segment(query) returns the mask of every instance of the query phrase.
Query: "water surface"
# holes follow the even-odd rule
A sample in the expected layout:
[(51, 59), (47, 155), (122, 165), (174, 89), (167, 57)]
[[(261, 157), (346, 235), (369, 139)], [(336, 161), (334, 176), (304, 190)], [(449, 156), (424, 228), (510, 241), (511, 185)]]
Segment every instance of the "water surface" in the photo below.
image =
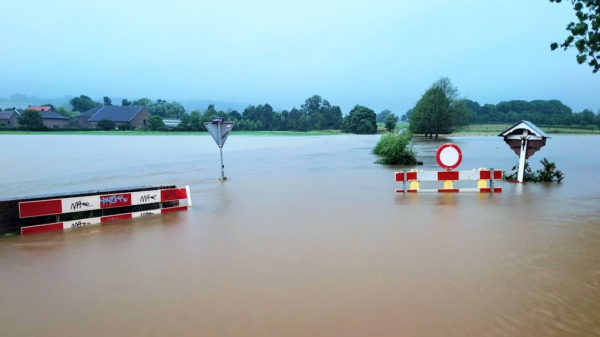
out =
[[(0, 239), (0, 335), (121, 336), (139, 335), (232, 336), (589, 336), (600, 335), (600, 137), (554, 137), (530, 160), (535, 170), (545, 156), (566, 174), (562, 184), (502, 184), (503, 194), (394, 194), (393, 171), (412, 168), (375, 165), (376, 157), (369, 152), (380, 136), (263, 137), (231, 135), (223, 151), (228, 182), (215, 181), (220, 174), (218, 149), (210, 136), (116, 136), (0, 135), (0, 198), (150, 184), (190, 185), (194, 205), (189, 211), (66, 231)], [(468, 137), (449, 139), (461, 147), (464, 161), (458, 169), (491, 168), (509, 170), (519, 159), (499, 137)], [(434, 152), (444, 141), (417, 140), (415, 145), (426, 170), (438, 170)]]

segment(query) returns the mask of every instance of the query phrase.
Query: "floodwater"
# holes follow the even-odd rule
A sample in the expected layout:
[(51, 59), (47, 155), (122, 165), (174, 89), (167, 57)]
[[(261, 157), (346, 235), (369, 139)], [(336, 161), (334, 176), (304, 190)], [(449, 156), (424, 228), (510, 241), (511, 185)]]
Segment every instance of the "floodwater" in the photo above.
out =
[[(600, 136), (555, 136), (530, 160), (535, 170), (545, 156), (566, 174), (562, 184), (524, 184), (499, 183), (505, 190), (500, 194), (396, 194), (393, 172), (405, 168), (377, 165), (370, 151), (380, 136), (273, 137), (236, 136), (234, 132), (224, 148), (227, 182), (219, 182), (219, 151), (210, 136), (0, 136), (0, 198), (104, 188), (167, 183), (190, 186), (194, 206), (188, 211), (44, 234), (0, 238), (0, 336), (596, 336), (600, 334)], [(443, 142), (452, 141), (463, 149), (462, 171), (482, 167), (510, 170), (519, 159), (499, 137), (468, 137), (439, 141), (415, 140), (425, 170), (438, 170), (434, 152)]]

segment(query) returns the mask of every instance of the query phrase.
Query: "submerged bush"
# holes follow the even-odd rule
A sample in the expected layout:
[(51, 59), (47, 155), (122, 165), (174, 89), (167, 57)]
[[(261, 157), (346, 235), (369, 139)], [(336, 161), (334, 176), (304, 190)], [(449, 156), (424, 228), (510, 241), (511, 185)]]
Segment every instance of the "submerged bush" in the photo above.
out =
[(383, 135), (373, 150), (373, 153), (382, 157), (376, 163), (391, 165), (417, 165), (416, 152), (410, 145), (410, 141), (413, 135), (408, 130), (398, 135), (390, 133)]
[[(525, 164), (523, 180), (525, 182), (560, 182), (564, 179), (564, 175), (560, 170), (556, 170), (556, 166), (554, 162), (550, 162), (545, 158), (539, 162), (543, 164), (543, 168), (536, 171), (533, 171), (526, 160)], [(512, 181), (516, 181), (518, 176), (518, 164), (511, 169), (516, 171), (509, 175), (504, 174), (504, 180)]]

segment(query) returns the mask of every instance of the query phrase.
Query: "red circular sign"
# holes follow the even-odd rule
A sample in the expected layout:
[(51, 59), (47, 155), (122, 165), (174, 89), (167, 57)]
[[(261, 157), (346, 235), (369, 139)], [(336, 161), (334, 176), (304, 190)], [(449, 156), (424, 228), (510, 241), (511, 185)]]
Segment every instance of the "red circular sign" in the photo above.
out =
[(459, 147), (454, 144), (448, 143), (443, 145), (437, 150), (436, 157), (437, 162), (443, 169), (454, 169), (459, 166), (462, 160), (462, 153)]

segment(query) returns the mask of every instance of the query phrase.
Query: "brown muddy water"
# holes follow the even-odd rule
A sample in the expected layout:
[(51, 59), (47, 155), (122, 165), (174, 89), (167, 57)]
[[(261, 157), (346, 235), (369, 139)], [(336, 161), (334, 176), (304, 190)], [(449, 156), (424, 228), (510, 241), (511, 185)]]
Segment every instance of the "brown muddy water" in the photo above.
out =
[[(269, 137), (239, 136), (231, 135), (223, 151), (228, 181), (219, 183), (219, 151), (210, 136), (0, 136), (0, 198), (104, 188), (167, 183), (190, 185), (194, 205), (189, 211), (60, 232), (0, 238), (0, 336), (596, 336), (600, 334), (600, 136), (555, 136), (531, 160), (535, 170), (544, 156), (556, 163), (566, 176), (562, 184), (501, 184), (505, 192), (493, 195), (473, 194), (394, 194), (393, 172), (402, 168), (377, 165), (370, 151), (380, 136)], [(449, 139), (461, 147), (464, 158), (459, 170), (487, 167), (509, 170), (519, 159), (498, 136)], [(416, 140), (415, 145), (426, 170), (437, 170), (434, 153), (443, 142)]]

